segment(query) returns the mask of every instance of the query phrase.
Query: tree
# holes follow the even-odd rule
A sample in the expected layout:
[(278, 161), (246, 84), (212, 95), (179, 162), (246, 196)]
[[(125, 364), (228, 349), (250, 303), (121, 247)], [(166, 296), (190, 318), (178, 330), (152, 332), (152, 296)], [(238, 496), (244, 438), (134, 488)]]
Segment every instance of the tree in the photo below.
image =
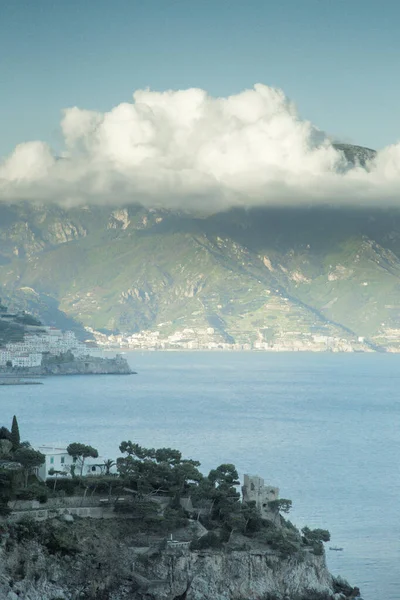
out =
[(13, 449), (14, 451), (18, 449), (20, 445), (20, 436), (18, 422), (16, 416), (14, 415), (13, 417), (11, 431), (11, 440), (13, 445)]
[(303, 540), (306, 544), (312, 547), (314, 554), (318, 555), (322, 555), (324, 551), (323, 548), (323, 542), (328, 542), (330, 539), (330, 532), (327, 530), (317, 528), (312, 530), (307, 527), (302, 528)]
[(32, 473), (35, 468), (38, 467), (45, 462), (45, 456), (41, 452), (37, 451), (30, 447), (19, 447), (14, 453), (14, 460), (21, 464), (22, 468), (23, 467), (25, 479), (25, 487), (27, 487), (29, 474)]
[(129, 440), (120, 443), (120, 451), (128, 456), (117, 458), (117, 468), (121, 477), (130, 480), (130, 484), (142, 496), (147, 494), (161, 492), (167, 493), (174, 498), (173, 503), (179, 505), (182, 494), (189, 488), (190, 482), (199, 482), (203, 477), (197, 468), (201, 465), (198, 461), (182, 459), (181, 451), (170, 448), (145, 448)]
[(155, 451), (155, 459), (157, 463), (180, 464), (182, 456), (180, 451), (170, 448), (160, 448)]
[(114, 460), (110, 459), (106, 459), (103, 464), (104, 466), (105, 471), (105, 475), (110, 475), (112, 467), (113, 467), (117, 464), (116, 463)]
[(268, 502), (268, 507), (273, 511), (288, 513), (292, 507), (292, 501), (288, 499), (282, 499), (284, 498), (275, 500)]
[(213, 520), (221, 523), (230, 533), (235, 529), (242, 529), (244, 526), (244, 519), (241, 513), (240, 495), (235, 488), (239, 484), (239, 480), (237, 470), (233, 464), (223, 464), (215, 469), (211, 470), (207, 478), (200, 482), (194, 496), (198, 500), (204, 499), (211, 500), (210, 517)]
[(307, 542), (313, 542), (317, 541), (326, 542), (330, 541), (330, 532), (327, 530), (318, 528), (312, 530), (307, 527), (305, 527), (301, 530)]
[(57, 480), (58, 475), (65, 475), (65, 471), (57, 470), (56, 470), (53, 468), (51, 468), (48, 473), (51, 476), (55, 476), (53, 488), (53, 492), (54, 491), (56, 490)]
[(98, 450), (89, 445), (81, 444), (83, 443), (73, 442), (67, 447), (67, 451), (70, 456), (72, 456), (75, 461), (79, 461), (80, 470), (80, 474), (82, 477), (85, 460), (87, 457), (98, 458)]
[(3, 425), (0, 429), (0, 440), (3, 439), (11, 441), (11, 432), (5, 427)]
[(244, 528), (243, 532), (245, 535), (254, 533), (260, 530), (263, 526), (263, 522), (259, 508), (257, 506), (255, 501), (251, 501), (242, 503), (242, 513), (245, 521)]
[(235, 486), (240, 485), (239, 477), (236, 469), (233, 464), (222, 464), (216, 468), (210, 471), (208, 478), (212, 483), (216, 483), (219, 485), (225, 484), (231, 486)]
[(183, 460), (176, 464), (175, 464), (171, 472), (170, 479), (171, 479), (170, 490), (174, 495), (173, 503), (177, 508), (180, 504), (180, 500), (186, 489), (190, 489), (190, 484), (198, 484), (203, 478), (203, 476), (198, 469), (200, 465), (199, 461), (189, 460)]
[(8, 439), (4, 439), (0, 438), (0, 458), (6, 458), (11, 459), (12, 457), (12, 442)]
[(11, 432), (4, 426), (0, 428), (0, 457), (7, 458), (11, 459), (12, 455), (12, 451), (13, 445), (11, 439)]
[(129, 440), (127, 441), (122, 441), (119, 447), (121, 453), (126, 454), (129, 456), (135, 456), (140, 459), (155, 459), (155, 455), (156, 453), (155, 449), (149, 449), (142, 447), (138, 444)]
[(10, 514), (11, 510), (8, 505), (9, 500), (11, 499), (12, 487), (12, 477), (10, 473), (0, 473), (0, 516), (7, 516)]

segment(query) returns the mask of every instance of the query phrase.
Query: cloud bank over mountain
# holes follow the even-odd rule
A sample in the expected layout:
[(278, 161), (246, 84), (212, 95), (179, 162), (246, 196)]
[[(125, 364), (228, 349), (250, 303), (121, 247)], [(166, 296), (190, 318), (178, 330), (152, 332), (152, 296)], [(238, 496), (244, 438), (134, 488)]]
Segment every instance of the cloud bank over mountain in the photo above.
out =
[(122, 103), (106, 113), (85, 110), (75, 107), (64, 110), (61, 126), (65, 145), (61, 156), (56, 156), (46, 143), (38, 141), (19, 144), (11, 155), (0, 164), (0, 199), (7, 202), (22, 200), (55, 201), (68, 205), (97, 203), (102, 204), (118, 204), (141, 203), (146, 206), (215, 211), (237, 206), (287, 205), (291, 206), (334, 203), (345, 205), (400, 205), (400, 143), (381, 150), (366, 166), (350, 165), (343, 154), (333, 147), (328, 137), (309, 122), (300, 118), (295, 107), (280, 90), (257, 83), (254, 88), (226, 98), (213, 98), (201, 89), (159, 92), (139, 90), (134, 93), (132, 103)]

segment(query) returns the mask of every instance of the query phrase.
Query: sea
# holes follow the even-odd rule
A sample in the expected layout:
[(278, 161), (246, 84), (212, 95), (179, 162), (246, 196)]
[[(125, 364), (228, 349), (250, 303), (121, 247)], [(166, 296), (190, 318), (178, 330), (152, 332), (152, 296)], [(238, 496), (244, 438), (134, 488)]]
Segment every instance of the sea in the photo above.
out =
[[(241, 477), (246, 473), (262, 476), (266, 483), (280, 488), (280, 496), (294, 502), (289, 519), (297, 525), (329, 529), (332, 540), (326, 544), (327, 561), (332, 574), (339, 574), (361, 588), (363, 600), (400, 600), (400, 355), (390, 354), (268, 353), (244, 352), (172, 352), (132, 352), (125, 355), (137, 375), (68, 376), (47, 378), (42, 385), (0, 387), (1, 424), (10, 426), (13, 414), (17, 414), (22, 438), (30, 440), (32, 444), (82, 442), (96, 447), (104, 458), (117, 458), (119, 442), (129, 439), (147, 447), (171, 447), (180, 449), (185, 457), (201, 460), (203, 473), (223, 463), (234, 463)], [(343, 551), (332, 551), (329, 547), (341, 547)]]

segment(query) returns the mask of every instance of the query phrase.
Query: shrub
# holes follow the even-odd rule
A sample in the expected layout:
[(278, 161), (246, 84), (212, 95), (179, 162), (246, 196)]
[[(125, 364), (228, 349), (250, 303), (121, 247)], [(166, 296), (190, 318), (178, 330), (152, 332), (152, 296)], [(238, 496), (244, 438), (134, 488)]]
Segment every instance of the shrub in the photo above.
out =
[(272, 548), (277, 551), (285, 558), (298, 553), (301, 549), (302, 544), (300, 535), (296, 532), (289, 529), (281, 529), (276, 528), (272, 529), (268, 529), (255, 535), (258, 539)]
[(8, 529), (10, 540), (19, 543), (34, 540), (43, 545), (50, 554), (73, 555), (79, 552), (76, 540), (75, 541), (73, 531), (66, 525), (63, 526), (59, 525), (57, 527), (48, 521), (44, 524), (35, 522), (32, 518), (26, 517), (17, 522), (9, 525)]
[(0, 499), (0, 516), (8, 516), (11, 512), (11, 510), (8, 506), (8, 502), (10, 499), (10, 497), (8, 496), (1, 496)]
[(164, 512), (164, 519), (168, 528), (173, 528), (177, 529), (183, 527), (187, 527), (189, 522), (185, 512), (182, 508), (176, 508), (167, 507)]
[(25, 517), (18, 522), (13, 524), (10, 524), (9, 529), (10, 537), (15, 540), (19, 543), (21, 542), (28, 541), (39, 538), (41, 533), (41, 529), (39, 524), (35, 522), (31, 517)]
[(15, 494), (16, 499), (21, 500), (37, 500), (41, 503), (46, 503), (48, 498), (48, 492), (47, 487), (39, 484), (32, 484), (26, 488), (22, 488), (16, 491)]
[(64, 530), (58, 530), (52, 529), (44, 542), (44, 544), (50, 554), (60, 554), (64, 556), (74, 555), (78, 553), (79, 549), (77, 543), (73, 538), (72, 534)]
[[(56, 490), (65, 492), (66, 496), (71, 496), (75, 494), (76, 490), (80, 484), (79, 480), (74, 480), (71, 478), (58, 478), (56, 485)], [(54, 479), (46, 479), (46, 486), (52, 491), (54, 487)]]
[(312, 550), (315, 555), (319, 556), (323, 555), (324, 551), (323, 542), (326, 542), (330, 540), (330, 534), (328, 530), (320, 529), (316, 529), (312, 530), (307, 527), (305, 527), (301, 530), (303, 534), (303, 541), (306, 545), (311, 546)]
[(319, 541), (324, 542), (328, 542), (330, 539), (330, 532), (327, 530), (317, 528), (312, 530), (305, 526), (301, 531), (302, 531), (304, 538), (309, 542)]
[(214, 531), (210, 531), (198, 539), (191, 542), (190, 549), (193, 550), (200, 550), (209, 548), (214, 549), (219, 549), (223, 546), (220, 538)]

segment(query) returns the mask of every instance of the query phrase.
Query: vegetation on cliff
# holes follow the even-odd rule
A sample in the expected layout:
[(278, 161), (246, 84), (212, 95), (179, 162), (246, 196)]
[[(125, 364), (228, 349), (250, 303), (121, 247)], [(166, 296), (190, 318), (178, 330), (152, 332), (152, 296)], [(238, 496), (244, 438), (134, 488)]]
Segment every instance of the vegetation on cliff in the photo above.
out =
[[(122, 503), (114, 502), (114, 510), (131, 518), (139, 518), (146, 532), (167, 531), (188, 525), (188, 518), (196, 518), (209, 532), (199, 539), (193, 539), (193, 548), (220, 547), (239, 536), (267, 545), (286, 556), (297, 553), (306, 548), (316, 554), (323, 553), (322, 542), (329, 540), (329, 533), (323, 530), (311, 530), (306, 528), (301, 532), (281, 515), (280, 511), (289, 512), (292, 502), (284, 499), (270, 503), (272, 519), (268, 520), (263, 519), (255, 502), (243, 502), (238, 488), (240, 482), (234, 464), (222, 464), (205, 475), (199, 470), (200, 462), (192, 459), (184, 459), (180, 451), (170, 448), (145, 448), (129, 440), (121, 442), (119, 447), (122, 454), (116, 461), (116, 472), (110, 474), (110, 464), (104, 464), (104, 474), (96, 477), (82, 477), (84, 462), (87, 457), (98, 458), (98, 450), (88, 445), (77, 442), (70, 443), (66, 451), (75, 459), (69, 473), (51, 470), (52, 477), (45, 482), (37, 481), (34, 469), (44, 462), (44, 455), (30, 447), (26, 441), (21, 443), (17, 420), (14, 416), (11, 432), (4, 426), (0, 432), (0, 466), (2, 493), (0, 497), (3, 514), (8, 512), (8, 502), (13, 499), (26, 499), (35, 498), (44, 503), (49, 496), (107, 494), (108, 498), (119, 499), (120, 495), (128, 496)], [(161, 512), (155, 500), (162, 501), (163, 508)]]
[[(10, 430), (6, 427), (0, 428), (0, 511), (4, 518), (0, 526), (0, 551), (2, 566), (0, 589), (17, 590), (19, 594), (29, 592), (30, 600), (53, 600), (60, 598), (93, 600), (164, 599), (163, 585), (175, 590), (190, 589), (194, 577), (210, 579), (210, 593), (219, 598), (216, 589), (224, 585), (225, 570), (248, 570), (253, 556), (265, 556), (265, 581), (260, 584), (257, 579), (263, 574), (254, 575), (255, 590), (260, 585), (271, 591), (262, 597), (277, 599), (282, 573), (288, 572), (296, 580), (297, 600), (329, 600), (332, 590), (343, 594), (341, 598), (349, 597), (351, 587), (332, 579), (326, 569), (323, 554), (323, 542), (329, 541), (329, 531), (305, 528), (300, 531), (280, 513), (290, 511), (291, 501), (286, 499), (270, 502), (271, 519), (263, 519), (255, 502), (244, 502), (238, 490), (239, 482), (237, 470), (233, 464), (221, 464), (206, 475), (200, 471), (200, 461), (183, 458), (180, 451), (170, 448), (146, 448), (129, 440), (120, 443), (120, 458), (105, 461), (103, 475), (82, 477), (82, 467), (87, 456), (98, 457), (98, 450), (84, 443), (72, 442), (67, 450), (76, 461), (68, 474), (52, 471), (46, 482), (37, 480), (34, 469), (45, 460), (43, 456), (20, 439), (18, 423), (15, 416)], [(43, 508), (55, 500), (68, 508), (74, 500), (80, 507), (87, 498), (100, 500), (114, 518), (103, 520), (80, 519), (60, 512), (50, 520), (39, 523), (27, 516), (16, 522), (6, 519), (16, 500), (37, 499)], [(183, 562), (185, 550), (199, 557), (209, 556), (211, 561), (208, 565), (196, 558), (189, 568), (170, 561), (168, 552), (177, 552)], [(186, 550), (167, 541), (172, 533), (175, 540), (186, 540)], [(154, 579), (160, 579), (158, 591), (152, 589)], [(305, 587), (313, 581), (320, 592)], [(210, 598), (204, 590), (195, 598)], [(236, 552), (243, 564), (238, 568)], [(137, 558), (132, 572), (132, 556)], [(178, 593), (167, 597), (181, 598)]]

